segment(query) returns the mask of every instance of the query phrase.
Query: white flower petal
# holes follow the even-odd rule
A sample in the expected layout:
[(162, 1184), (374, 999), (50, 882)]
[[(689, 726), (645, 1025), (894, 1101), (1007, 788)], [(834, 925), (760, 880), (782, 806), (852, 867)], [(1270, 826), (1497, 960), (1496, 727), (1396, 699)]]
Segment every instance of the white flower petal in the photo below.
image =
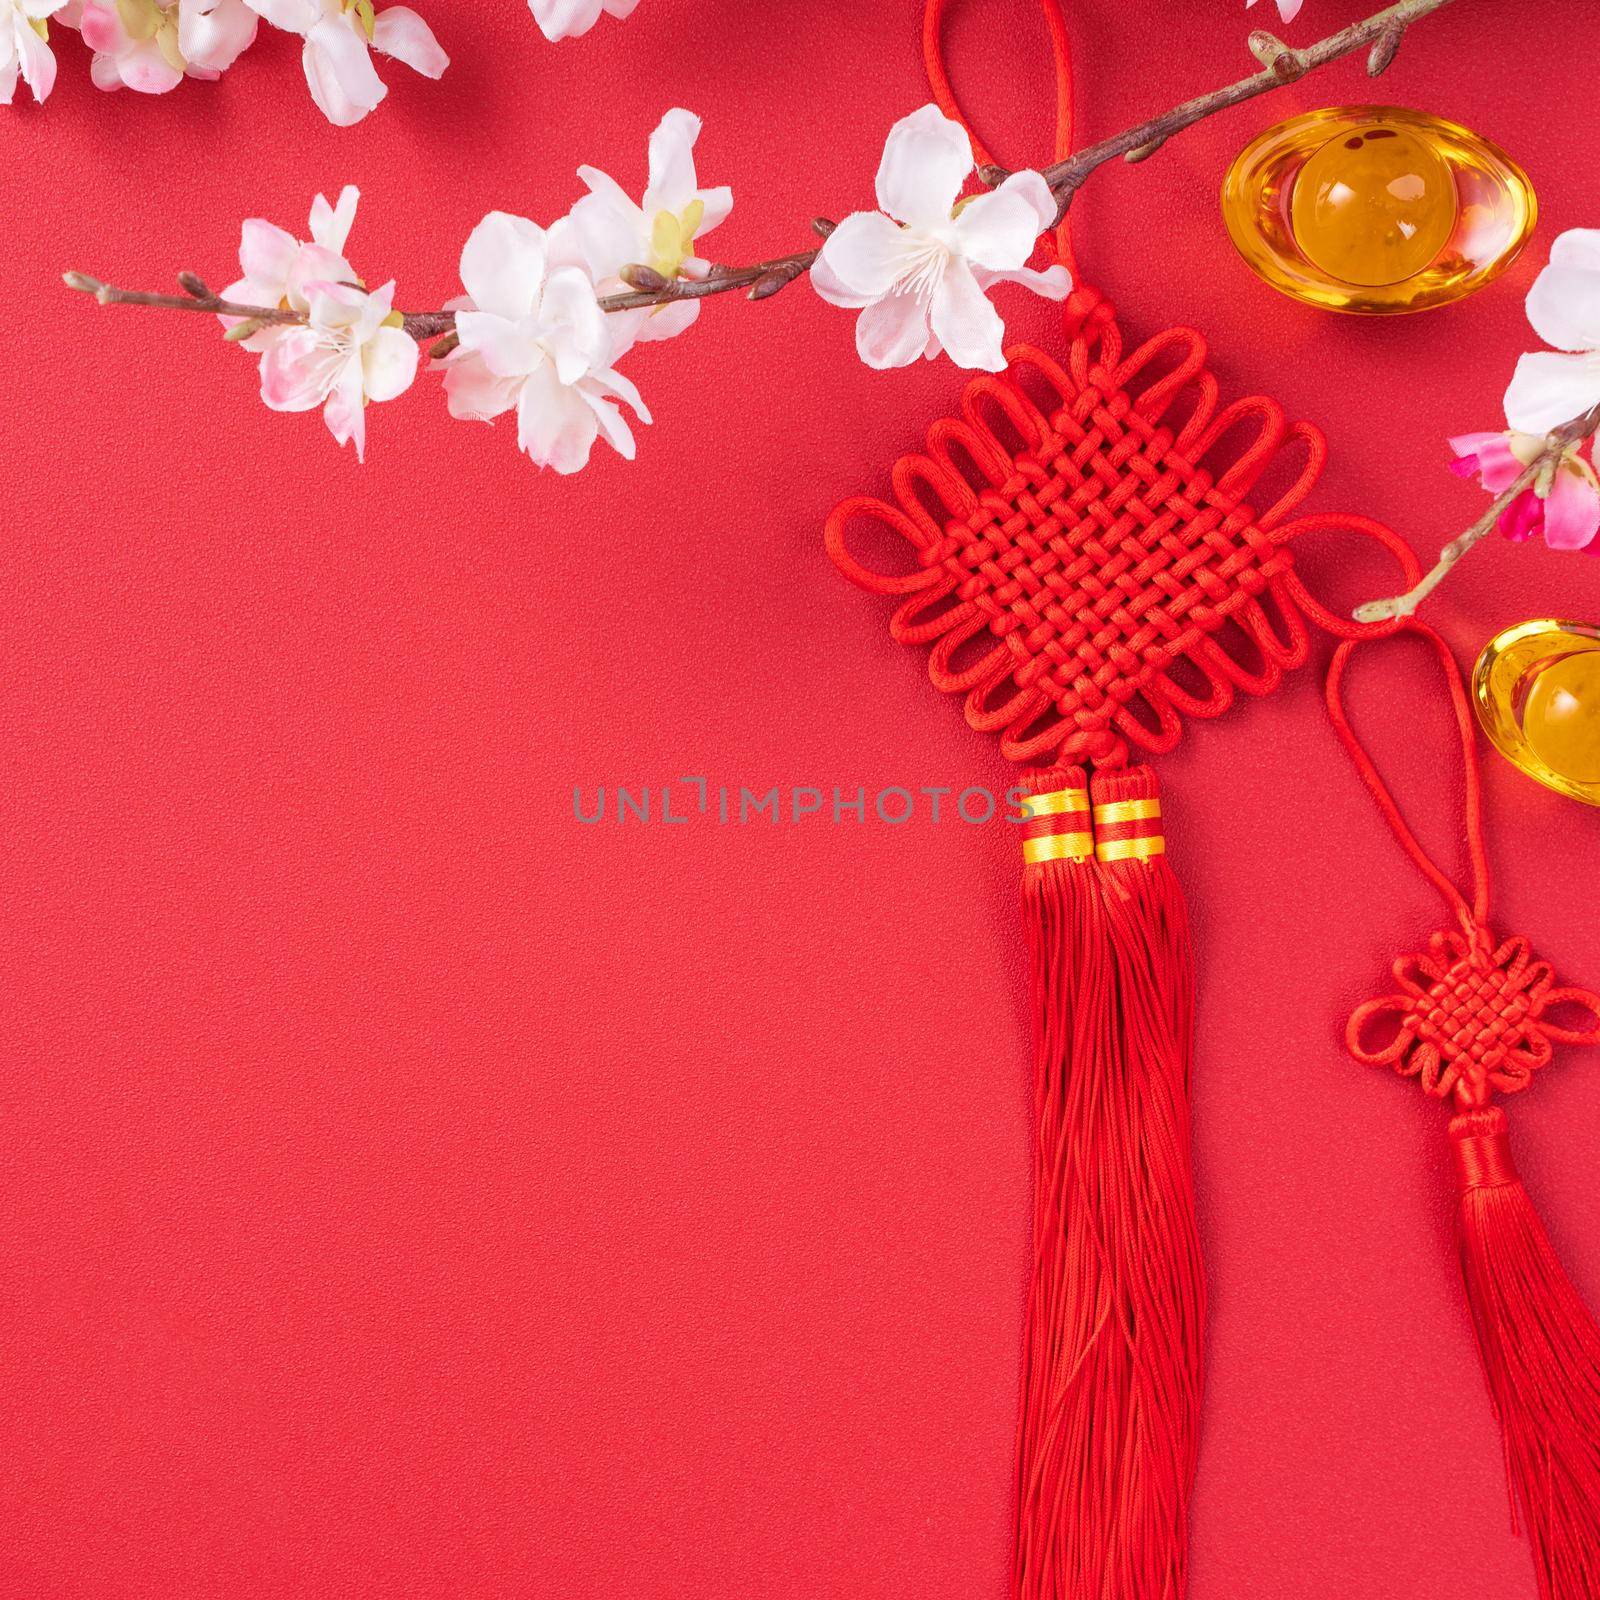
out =
[(1572, 229), (1560, 234), (1552, 244), (1549, 259), (1551, 265), (1580, 268), (1591, 271), (1600, 271), (1600, 229)]
[(929, 341), (928, 310), (914, 294), (899, 293), (889, 295), (868, 305), (861, 311), (856, 328), (857, 348), (862, 360), (870, 367), (880, 370), (910, 365), (926, 352)]
[(537, 327), (530, 321), (514, 322), (490, 313), (461, 311), (457, 313), (456, 328), (462, 347), (481, 356), (491, 372), (501, 378), (521, 378), (547, 363), (547, 355), (539, 339)]
[(672, 302), (652, 312), (647, 311), (642, 321), (633, 333), (634, 342), (649, 342), (669, 339), (687, 330), (698, 318), (700, 311), (700, 301), (692, 299)]
[(1542, 339), (1558, 349), (1568, 351), (1600, 350), (1600, 269), (1574, 264), (1558, 264), (1553, 261), (1537, 277), (1527, 297), (1526, 310), (1529, 322)]
[(364, 392), (371, 401), (380, 402), (395, 399), (409, 388), (414, 380), (418, 364), (419, 350), (416, 340), (402, 329), (381, 326), (362, 347), (362, 377)]
[(702, 126), (700, 118), (681, 108), (673, 108), (665, 114), (649, 138), (648, 180), (641, 206), (648, 217), (661, 210), (679, 214), (695, 195), (697, 184), (693, 150)]
[[(43, 103), (51, 93), (57, 77), (57, 64), (52, 49), (25, 20), (18, 20), (15, 25), (16, 37), (16, 60), (12, 69), (11, 84), (14, 90), (15, 74), (18, 70), (37, 103)], [(6, 94), (6, 103), (10, 103), (11, 95)]]
[(948, 223), (952, 208), (974, 164), (969, 137), (961, 125), (946, 117), (935, 105), (925, 106), (896, 123), (889, 133), (875, 184), (880, 209), (902, 222), (925, 228)]
[(299, 242), (285, 230), (263, 219), (253, 218), (244, 221), (241, 228), (239, 255), (240, 266), (247, 280), (264, 287), (275, 286), (274, 302), (283, 296), (300, 247)]
[(1021, 268), (1011, 271), (994, 271), (974, 267), (974, 277), (986, 292), (992, 284), (1000, 282), (1013, 282), (1030, 289), (1035, 293), (1052, 300), (1064, 300), (1072, 290), (1072, 279), (1068, 270), (1057, 264), (1043, 270)]
[(518, 444), (538, 466), (550, 466), (563, 475), (576, 472), (587, 464), (600, 425), (593, 409), (577, 391), (563, 384), (548, 364), (529, 376), (521, 390), (518, 402)]
[(1522, 355), (1504, 399), (1506, 420), (1513, 430), (1540, 436), (1587, 412), (1600, 401), (1600, 355), (1537, 352)]
[(902, 276), (910, 270), (919, 251), (927, 246), (917, 235), (898, 226), (880, 212), (857, 212), (846, 217), (824, 242), (817, 265), (826, 269), (817, 287), (825, 299), (832, 297), (829, 291), (835, 283), (842, 284), (848, 293), (874, 299), (889, 293)]
[(872, 302), (873, 296), (859, 293), (849, 288), (832, 269), (824, 256), (819, 254), (812, 266), (809, 275), (812, 287), (818, 295), (830, 304), (848, 308), (864, 307)]
[(614, 450), (625, 459), (631, 461), (635, 459), (636, 447), (633, 435), (619, 408), (586, 384), (579, 392), (594, 413), (601, 433)]
[(417, 12), (406, 6), (391, 6), (376, 15), (372, 42), (373, 48), (385, 55), (400, 61), (430, 79), (438, 79), (449, 65), (449, 58), (438, 42), (429, 26)]
[(334, 126), (350, 126), (360, 121), (386, 97), (387, 90), (372, 64), (365, 39), (348, 23), (338, 17), (317, 23), (307, 35), (303, 53), (304, 70), (314, 102)]
[[(595, 190), (573, 204), (569, 218), (577, 235), (586, 268), (597, 282), (615, 278), (623, 265), (640, 260), (648, 252), (643, 214), (623, 196), (627, 211), (607, 192)], [(581, 176), (593, 169), (580, 169)]]
[(733, 205), (733, 193), (729, 186), (718, 186), (711, 189), (699, 189), (694, 197), (700, 200), (704, 208), (702, 219), (695, 232), (697, 238), (710, 232), (722, 223), (731, 212)]
[(180, 0), (178, 41), (179, 51), (191, 67), (218, 73), (230, 67), (255, 40), (258, 22), (256, 14), (241, 0)]
[(503, 378), (493, 374), (480, 355), (459, 349), (447, 360), (443, 383), (450, 415), (463, 420), (491, 421), (515, 405), (520, 392), (521, 380)]
[(359, 189), (352, 184), (342, 187), (336, 207), (330, 207), (325, 197), (320, 193), (315, 197), (310, 211), (309, 226), (312, 240), (319, 246), (336, 255), (343, 255), (355, 218), (359, 200)]
[(331, 434), (340, 446), (353, 440), (359, 462), (364, 462), (365, 430), (365, 410), (362, 388), (362, 366), (359, 358), (353, 355), (343, 363), (330, 390), (324, 409), (324, 418)]
[(463, 250), (460, 267), (461, 281), (479, 309), (513, 322), (530, 315), (542, 291), (547, 265), (546, 233), (528, 219), (497, 211), (487, 215), (472, 232)]
[(609, 366), (613, 352), (605, 314), (599, 307), (591, 281), (579, 267), (562, 267), (549, 275), (539, 309), (539, 320), (545, 332), (545, 344), (553, 358), (562, 383), (575, 384), (582, 376)]
[(1034, 250), (1039, 235), (1038, 214), (1033, 204), (1021, 193), (1002, 189), (977, 197), (963, 207), (953, 225), (958, 248), (970, 263), (987, 269), (1009, 271), (1023, 267)]
[(303, 34), (308, 33), (317, 23), (322, 14), (319, 0), (250, 0), (251, 8), (273, 26), (283, 30)]
[(1003, 350), (1004, 328), (1001, 318), (964, 262), (953, 260), (933, 292), (930, 314), (932, 331), (958, 366), (1001, 372), (1006, 365)]

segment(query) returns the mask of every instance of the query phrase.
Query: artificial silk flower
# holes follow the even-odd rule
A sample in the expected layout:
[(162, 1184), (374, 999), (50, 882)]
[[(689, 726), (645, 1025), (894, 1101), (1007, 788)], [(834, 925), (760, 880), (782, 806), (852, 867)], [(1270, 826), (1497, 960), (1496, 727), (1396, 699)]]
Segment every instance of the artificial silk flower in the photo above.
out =
[(615, 356), (611, 330), (583, 261), (581, 243), (569, 218), (546, 230), (521, 217), (495, 211), (478, 224), (464, 247), (460, 273), (471, 303), (456, 313), (459, 346), (443, 363), (448, 409), (457, 418), (488, 421), (516, 407), (519, 446), (537, 464), (570, 475), (586, 465), (596, 438), (602, 436), (626, 459), (633, 459), (636, 443), (617, 401), (624, 401), (645, 424), (652, 420), (636, 388), (611, 366)]
[(329, 430), (340, 446), (353, 439), (358, 459), (364, 461), (366, 404), (395, 399), (412, 385), (418, 364), (419, 348), (392, 306), (394, 282), (370, 293), (345, 283), (319, 282), (308, 284), (308, 324), (286, 327), (261, 358), (261, 398), (273, 410), (295, 412), (322, 407)]
[[(704, 278), (710, 264), (693, 252), (694, 239), (718, 226), (731, 211), (733, 200), (729, 187), (699, 188), (692, 150), (702, 129), (700, 119), (684, 109), (669, 110), (649, 139), (647, 184), (641, 201), (636, 204), (613, 178), (593, 167), (580, 167), (577, 174), (591, 192), (576, 203), (571, 214), (591, 274), (602, 294), (627, 288), (619, 274), (623, 265), (646, 264), (666, 278)], [(658, 340), (672, 337), (692, 324), (699, 312), (699, 301), (687, 300), (638, 311), (613, 314), (613, 334), (619, 353), (635, 340)]]
[(346, 127), (362, 120), (388, 93), (372, 62), (368, 48), (397, 59), (426, 76), (437, 80), (450, 63), (424, 19), (408, 6), (390, 6), (379, 12), (371, 0), (248, 0), (253, 9), (274, 26), (304, 36), (303, 65), (313, 99), (331, 123)]
[[(1517, 497), (1496, 522), (1499, 531), (1507, 538), (1520, 543), (1538, 533), (1553, 550), (1595, 548), (1596, 533), (1600, 531), (1600, 482), (1592, 465), (1581, 456), (1578, 444), (1567, 448), (1549, 481), (1539, 481)], [(1507, 433), (1479, 433), (1453, 437), (1449, 443), (1457, 458), (1449, 464), (1458, 477), (1477, 478), (1483, 488), (1497, 495), (1508, 489), (1544, 448), (1545, 436), (1514, 431)]]
[[(1281, 20), (1286, 23), (1292, 21), (1302, 8), (1303, 0), (1276, 0), (1277, 9)], [(1256, 4), (1258, 0), (1246, 0), (1246, 7), (1250, 8)]]
[(77, 27), (92, 51), (91, 80), (102, 90), (128, 89), (157, 95), (174, 89), (185, 76), (214, 81), (256, 39), (257, 16), (242, 0), (77, 0), (62, 15)]
[(48, 19), (61, 10), (66, 0), (0, 0), (0, 104), (11, 105), (19, 75), (37, 102), (43, 102), (51, 92), (56, 76), (55, 58), (48, 42), (49, 28)]
[[(343, 254), (356, 213), (360, 190), (346, 185), (334, 207), (319, 193), (312, 204), (309, 220), (310, 242), (301, 241), (280, 227), (259, 218), (246, 219), (242, 225), (239, 258), (243, 277), (222, 291), (222, 298), (235, 303), (302, 312), (309, 310), (309, 285), (316, 281), (349, 282), (358, 276)], [(245, 349), (263, 352), (284, 330), (284, 325), (269, 325), (242, 342)], [(222, 316), (225, 327), (237, 324), (241, 318)]]
[(1574, 229), (1561, 234), (1552, 245), (1549, 263), (1538, 275), (1528, 295), (1525, 308), (1533, 329), (1556, 350), (1524, 354), (1520, 359), (1504, 400), (1507, 421), (1514, 431), (1543, 435), (1581, 416), (1600, 403), (1600, 230)]
[(1063, 299), (1072, 288), (1069, 273), (1058, 265), (1040, 273), (1025, 266), (1040, 233), (1053, 225), (1058, 207), (1043, 177), (1036, 171), (1015, 172), (993, 191), (961, 202), (958, 195), (975, 165), (970, 140), (962, 126), (929, 104), (901, 120), (890, 131), (875, 184), (879, 210), (847, 216), (826, 240), (811, 273), (812, 284), (829, 303), (861, 309), (856, 332), (858, 353), (870, 367), (893, 368), (946, 351), (959, 366), (1002, 371), (1004, 325), (984, 291), (998, 281), (1017, 281), (1052, 299)]
[(593, 27), (603, 12), (618, 18), (625, 18), (633, 11), (639, 0), (529, 0), (530, 8), (537, 24), (548, 40), (554, 41), (583, 34)]

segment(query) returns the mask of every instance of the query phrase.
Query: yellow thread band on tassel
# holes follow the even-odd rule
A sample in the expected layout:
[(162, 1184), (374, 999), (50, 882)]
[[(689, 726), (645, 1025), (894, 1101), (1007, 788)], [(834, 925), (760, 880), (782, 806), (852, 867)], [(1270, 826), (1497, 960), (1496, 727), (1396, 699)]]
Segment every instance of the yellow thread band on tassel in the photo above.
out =
[(1094, 836), (1087, 832), (1070, 832), (1027, 839), (1023, 840), (1023, 855), (1025, 863), (1031, 865), (1053, 860), (1085, 861), (1095, 854)]
[(1096, 853), (1101, 863), (1132, 859), (1145, 859), (1165, 853), (1164, 836), (1158, 834), (1147, 837), (1104, 841), (1097, 844)]
[(1024, 820), (1031, 820), (1044, 817), (1089, 811), (1090, 806), (1088, 790), (1077, 788), (1043, 793), (1029, 797), (1024, 801)]
[(1094, 807), (1093, 818), (1096, 825), (1109, 825), (1155, 819), (1161, 817), (1161, 807), (1159, 798), (1152, 797), (1104, 803)]

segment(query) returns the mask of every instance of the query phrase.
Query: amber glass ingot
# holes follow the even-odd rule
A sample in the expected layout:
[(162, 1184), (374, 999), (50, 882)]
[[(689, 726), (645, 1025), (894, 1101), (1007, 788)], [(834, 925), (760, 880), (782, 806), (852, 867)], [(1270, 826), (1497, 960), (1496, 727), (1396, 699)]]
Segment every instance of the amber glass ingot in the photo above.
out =
[(1479, 722), (1497, 750), (1527, 775), (1550, 788), (1585, 803), (1600, 806), (1600, 628), (1567, 620), (1535, 619), (1500, 632), (1483, 650), (1474, 668), (1472, 694)]
[(1223, 181), (1222, 210), (1231, 239), (1253, 271), (1284, 294), (1316, 306), (1360, 315), (1416, 312), (1459, 299), (1492, 281), (1516, 258), (1534, 229), (1538, 208), (1527, 174), (1491, 142), (1448, 120), (1397, 107), (1337, 107), (1306, 113), (1264, 131), (1239, 154)]

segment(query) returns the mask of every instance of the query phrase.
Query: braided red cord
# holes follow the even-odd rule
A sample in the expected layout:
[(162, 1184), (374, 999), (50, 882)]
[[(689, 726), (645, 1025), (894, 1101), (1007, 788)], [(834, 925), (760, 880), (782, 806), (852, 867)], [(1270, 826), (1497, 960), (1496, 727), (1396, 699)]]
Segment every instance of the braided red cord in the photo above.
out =
[[(1395, 555), (1407, 585), (1421, 576), (1415, 557), (1397, 535), (1371, 519), (1322, 515), (1286, 520), (1311, 490), (1326, 457), (1323, 435), (1306, 423), (1289, 424), (1277, 403), (1257, 396), (1221, 408), (1201, 335), (1183, 327), (1160, 333), (1126, 356), (1112, 307), (1093, 292), (1062, 366), (1032, 347), (1013, 347), (1007, 373), (977, 377), (964, 391), (960, 414), (931, 425), (926, 453), (905, 456), (892, 471), (896, 503), (855, 497), (837, 507), (824, 530), (827, 550), (848, 579), (873, 592), (908, 596), (889, 623), (892, 636), (905, 643), (935, 643), (928, 669), (936, 688), (966, 695), (966, 718), (979, 731), (999, 731), (1008, 758), (1120, 765), (1131, 748), (1161, 754), (1178, 744), (1182, 717), (1219, 717), (1239, 691), (1264, 696), (1309, 655), (1307, 619), (1344, 638), (1394, 628), (1360, 629), (1319, 605), (1295, 572), (1289, 542), (1302, 535), (1338, 526), (1374, 539)], [(851, 552), (845, 536), (855, 518), (874, 520), (905, 541), (916, 559), (911, 570), (876, 571)], [(1261, 513), (1245, 500), (1284, 449), (1304, 451), (1300, 472)]]
[[(1520, 937), (1498, 939), (1488, 928), (1491, 885), (1483, 830), (1481, 785), (1472, 712), (1460, 670), (1446, 641), (1424, 624), (1408, 621), (1405, 628), (1431, 645), (1444, 670), (1465, 766), (1467, 839), (1472, 878), (1471, 902), (1425, 852), (1351, 725), (1343, 700), (1343, 679), (1356, 639), (1340, 644), (1330, 667), (1326, 693), (1333, 728), (1402, 847), (1455, 912), (1460, 928), (1434, 933), (1425, 953), (1402, 956), (1392, 967), (1400, 991), (1362, 1004), (1349, 1019), (1345, 1038), (1351, 1054), (1365, 1065), (1390, 1065), (1403, 1076), (1418, 1078), (1427, 1093), (1453, 1098), (1463, 1108), (1485, 1107), (1493, 1094), (1525, 1089), (1536, 1071), (1551, 1061), (1554, 1043), (1600, 1044), (1600, 997), (1584, 989), (1555, 986), (1554, 970)], [(1590, 1027), (1561, 1027), (1548, 1013), (1561, 1006), (1588, 1012)], [(1386, 1041), (1368, 1042), (1385, 1026), (1392, 1030)]]
[[(999, 165), (964, 113), (955, 96), (943, 59), (942, 42), (947, 0), (928, 0), (924, 20), (923, 43), (925, 66), (935, 100), (945, 115), (962, 124), (967, 131), (979, 165)], [(1055, 79), (1057, 108), (1053, 160), (1062, 161), (1072, 152), (1074, 112), (1070, 67), (1070, 47), (1065, 18), (1057, 0), (1041, 0), (1042, 13), (1049, 33)], [(1046, 248), (1047, 254), (1077, 278), (1068, 217), (1064, 214)]]

